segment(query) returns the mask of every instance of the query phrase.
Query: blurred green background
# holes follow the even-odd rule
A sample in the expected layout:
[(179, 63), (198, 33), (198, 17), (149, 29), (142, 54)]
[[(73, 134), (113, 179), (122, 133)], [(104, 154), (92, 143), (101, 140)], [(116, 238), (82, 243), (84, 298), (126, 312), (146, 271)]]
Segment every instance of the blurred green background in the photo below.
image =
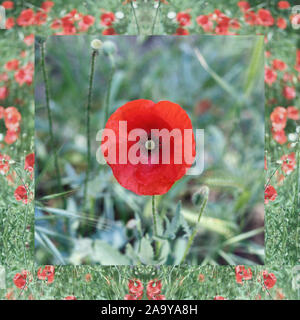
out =
[[(93, 155), (91, 168), (92, 172), (88, 197), (92, 209), (87, 214), (81, 206), (86, 165), (86, 153), (85, 120), (91, 48), (90, 43), (94, 36), (51, 36), (46, 41), (46, 60), (51, 96), (50, 104), (52, 113), (56, 145), (59, 158), (64, 190), (70, 192), (64, 197), (68, 205), (64, 209), (56, 184), (53, 162), (53, 151), (50, 147), (48, 132), (48, 122), (40, 60), (39, 45), (36, 41), (36, 69), (35, 80), (37, 173), (36, 178), (36, 259), (39, 264), (87, 264), (91, 263), (108, 264), (179, 264), (189, 235), (195, 226), (198, 216), (197, 208), (191, 201), (192, 194), (205, 184), (210, 187), (210, 196), (205, 214), (202, 218), (199, 231), (186, 262), (192, 264), (262, 264), (264, 260), (264, 207), (263, 203), (264, 129), (264, 85), (263, 36), (238, 36), (142, 37), (128, 36), (98, 37), (103, 41), (113, 41), (118, 49), (114, 55), (116, 69), (112, 78), (110, 101), (110, 114), (126, 102), (135, 99), (168, 100), (179, 104), (188, 112), (194, 128), (205, 129), (205, 170), (201, 176), (186, 176), (176, 183), (168, 193), (157, 198), (159, 215), (169, 222), (174, 222), (177, 202), (181, 200), (180, 221), (174, 238), (166, 242), (163, 252), (158, 258), (153, 254), (152, 243), (151, 197), (138, 196), (120, 186), (114, 178), (109, 167), (101, 168)], [(95, 135), (100, 128), (111, 69), (110, 61), (101, 51), (97, 57), (93, 92), (91, 126), (92, 155), (100, 147)], [(82, 229), (83, 222), (87, 222), (88, 228)]]

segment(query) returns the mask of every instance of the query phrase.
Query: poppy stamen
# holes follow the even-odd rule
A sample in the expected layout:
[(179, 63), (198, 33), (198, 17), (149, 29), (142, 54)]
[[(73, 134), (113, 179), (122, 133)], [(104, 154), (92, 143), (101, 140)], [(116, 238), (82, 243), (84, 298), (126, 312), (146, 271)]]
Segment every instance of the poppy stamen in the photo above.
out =
[(155, 142), (152, 140), (147, 140), (145, 143), (145, 148), (150, 151), (154, 149), (155, 149)]

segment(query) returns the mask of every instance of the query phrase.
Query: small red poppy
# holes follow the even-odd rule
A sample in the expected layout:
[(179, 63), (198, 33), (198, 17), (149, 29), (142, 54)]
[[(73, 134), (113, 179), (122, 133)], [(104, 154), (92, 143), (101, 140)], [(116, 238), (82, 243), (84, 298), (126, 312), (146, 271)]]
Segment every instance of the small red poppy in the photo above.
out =
[(273, 68), (276, 70), (284, 71), (287, 67), (286, 63), (283, 61), (279, 59), (274, 59), (272, 63), (273, 63)]
[(281, 167), (283, 172), (288, 175), (289, 174), (293, 172), (296, 166), (296, 161), (295, 152), (293, 152), (287, 155), (283, 155), (281, 158), (281, 160), (283, 160), (282, 166)]
[(24, 270), (20, 273), (16, 273), (13, 279), (13, 281), (16, 287), (20, 289), (26, 289), (27, 287), (26, 288), (27, 281), (29, 282), (31, 281), (30, 277), (30, 273), (26, 270)]
[(246, 11), (250, 9), (250, 4), (246, 1), (239, 1), (237, 4), (241, 11)]
[(115, 20), (115, 16), (113, 12), (106, 12), (104, 13), (100, 16), (101, 24), (105, 26), (111, 26)]
[(273, 111), (270, 116), (270, 119), (272, 123), (272, 127), (275, 131), (279, 131), (284, 129), (286, 127), (287, 117), (287, 111), (284, 107), (278, 106)]
[(4, 1), (3, 3), (2, 1), (1, 7), (2, 5), (5, 9), (10, 10), (8, 9), (13, 9), (14, 7), (14, 3), (11, 1)]
[(278, 8), (281, 9), (288, 9), (290, 7), (290, 3), (287, 1), (279, 1), (278, 4)]
[(296, 96), (296, 92), (294, 87), (286, 86), (283, 89), (283, 95), (287, 100), (291, 100), (295, 98)]
[(41, 9), (47, 12), (49, 12), (52, 8), (54, 6), (54, 2), (52, 1), (44, 1), (41, 6)]
[(4, 100), (8, 97), (9, 93), (9, 89), (5, 86), (1, 86), (3, 87), (0, 87), (0, 100)]
[(129, 293), (132, 294), (136, 295), (140, 295), (140, 294), (143, 290), (144, 289), (143, 285), (141, 281), (137, 279), (132, 279), (134, 280), (130, 280), (128, 284)]
[(265, 188), (265, 203), (266, 205), (269, 201), (273, 201), (275, 200), (277, 196), (277, 192), (275, 188), (273, 186), (269, 185)]
[(21, 185), (17, 187), (14, 193), (15, 198), (17, 201), (21, 201), (25, 204), (29, 203), (28, 202), (28, 198), (27, 191), (24, 185)]
[(4, 66), (7, 71), (16, 70), (18, 69), (19, 65), (19, 60), (17, 59), (13, 59), (9, 61), (4, 65), (6, 66)]
[(272, 26), (274, 23), (274, 19), (270, 11), (266, 9), (259, 9), (257, 13), (257, 17), (258, 21), (259, 24), (265, 26)]
[(117, 35), (117, 34), (114, 28), (113, 27), (109, 27), (111, 28), (104, 29), (102, 32), (103, 35)]
[(26, 156), (25, 161), (24, 170), (26, 170), (30, 172), (33, 172), (35, 160), (35, 156), (34, 153), (31, 153)]
[(285, 29), (287, 27), (287, 23), (285, 19), (281, 17), (278, 18), (276, 23), (278, 28), (283, 29)]
[(268, 67), (265, 67), (265, 82), (270, 86), (276, 81), (277, 77), (277, 73), (272, 69)]
[(52, 283), (54, 280), (55, 270), (54, 266), (51, 265), (47, 265), (43, 268), (39, 268), (37, 274), (38, 279), (42, 280), (46, 280), (47, 279), (48, 284)]
[(147, 285), (147, 294), (148, 298), (151, 297), (159, 295), (161, 292), (162, 284), (160, 280), (155, 279), (150, 281), (149, 281)]
[[(192, 123), (186, 112), (177, 104), (167, 101), (162, 101), (155, 103), (150, 100), (139, 99), (129, 102), (116, 110), (108, 120), (105, 129), (112, 130), (115, 136), (115, 140), (102, 141), (101, 149), (107, 162), (111, 168), (116, 179), (122, 186), (140, 195), (156, 195), (166, 193), (176, 181), (182, 178), (193, 163), (195, 156), (195, 139), (192, 130)], [(158, 135), (152, 133), (156, 132), (178, 133), (177, 138), (167, 140)], [(137, 141), (129, 137), (136, 129), (144, 131), (144, 136)], [(167, 162), (163, 160), (163, 155), (168, 148), (169, 157)], [(108, 158), (108, 150), (115, 150), (115, 157)], [(130, 155), (137, 156), (139, 161), (136, 163), (130, 160)], [(191, 139), (183, 139), (187, 130)], [(126, 128), (121, 127), (121, 122), (126, 122)], [(134, 153), (135, 146), (138, 150)], [(184, 140), (189, 141), (184, 143)]]
[(284, 130), (281, 130), (277, 131), (272, 128), (272, 131), (271, 129), (273, 139), (280, 144), (285, 144), (287, 142), (287, 138)]
[(239, 265), (235, 267), (236, 282), (242, 284), (243, 284), (243, 280), (251, 280), (252, 278), (252, 273), (251, 268), (246, 269), (245, 266), (241, 265)]
[(185, 26), (190, 25), (191, 15), (189, 13), (183, 12), (179, 12), (176, 17), (176, 19), (181, 26)]
[(180, 27), (178, 29), (177, 27), (175, 34), (173, 35), (189, 35), (189, 31), (187, 29)]
[(269, 289), (273, 288), (277, 281), (276, 276), (272, 273), (268, 273), (268, 271), (263, 271), (263, 275), (264, 283), (267, 289)]
[(299, 120), (300, 116), (299, 118), (299, 111), (296, 107), (292, 106), (288, 106), (290, 107), (287, 107), (287, 117), (293, 120)]

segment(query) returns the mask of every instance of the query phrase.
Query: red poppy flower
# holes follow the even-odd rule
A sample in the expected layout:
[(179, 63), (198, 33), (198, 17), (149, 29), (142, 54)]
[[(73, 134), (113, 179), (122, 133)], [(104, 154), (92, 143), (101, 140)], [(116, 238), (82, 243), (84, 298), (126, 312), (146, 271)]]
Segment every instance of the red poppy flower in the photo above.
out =
[(190, 25), (191, 15), (189, 13), (183, 12), (178, 12), (176, 18), (176, 19), (181, 26), (186, 26)]
[(63, 299), (64, 300), (76, 300), (78, 299), (74, 296), (68, 296)]
[(243, 280), (251, 280), (252, 278), (252, 273), (251, 268), (246, 269), (245, 266), (241, 265), (239, 265), (235, 267), (235, 271), (236, 281), (238, 283), (243, 284)]
[(13, 17), (8, 17), (6, 20), (6, 29), (10, 29), (14, 27), (15, 23), (15, 21)]
[(55, 270), (54, 266), (51, 265), (47, 265), (43, 268), (39, 268), (37, 274), (38, 279), (42, 280), (46, 280), (47, 279), (48, 284), (52, 283), (54, 280)]
[(29, 203), (28, 202), (28, 196), (26, 187), (23, 185), (21, 185), (17, 187), (14, 193), (15, 198), (17, 201), (21, 201), (25, 204)]
[(6, 66), (4, 66), (7, 71), (16, 70), (18, 69), (19, 65), (19, 60), (15, 59), (13, 59), (9, 61), (4, 65)]
[(270, 185), (268, 185), (265, 189), (265, 201), (264, 201), (266, 205), (269, 201), (274, 201), (276, 199), (277, 195), (277, 193), (274, 187)]
[(270, 116), (270, 119), (272, 123), (272, 127), (275, 131), (279, 131), (284, 129), (286, 125), (287, 119), (287, 111), (284, 107), (278, 106), (273, 111)]
[(285, 62), (279, 59), (274, 59), (273, 62), (273, 68), (276, 70), (284, 71), (285, 70), (287, 66)]
[(283, 159), (282, 167), (281, 165), (282, 171), (286, 174), (290, 174), (295, 169), (296, 165), (296, 163), (295, 152), (290, 153), (292, 154), (282, 156), (281, 159), (282, 161)]
[(176, 29), (176, 33), (173, 35), (189, 35), (189, 31), (187, 29), (179, 27), (179, 28)]
[(286, 86), (283, 89), (283, 95), (287, 100), (291, 100), (295, 98), (296, 96), (296, 92), (294, 87)]
[(14, 3), (11, 1), (4, 1), (3, 3), (2, 1), (1, 7), (2, 5), (5, 9), (10, 10), (8, 9), (13, 9), (14, 7)]
[(37, 25), (42, 25), (46, 23), (47, 19), (47, 14), (43, 11), (39, 11), (35, 14), (34, 19), (34, 24)]
[(215, 295), (214, 300), (227, 300), (222, 296), (216, 296)]
[(114, 28), (112, 27), (110, 28), (104, 29), (102, 32), (103, 35), (117, 35), (117, 34)]
[(263, 271), (263, 275), (264, 283), (267, 289), (269, 289), (273, 288), (276, 283), (277, 280), (275, 275), (272, 273), (268, 273), (268, 271)]
[(272, 26), (274, 24), (274, 20), (273, 16), (272, 16), (270, 11), (266, 9), (259, 9), (257, 13), (257, 17), (258, 21), (259, 24), (265, 26)]
[(78, 22), (78, 26), (80, 31), (83, 32), (87, 31), (90, 27), (91, 26), (94, 24), (95, 18), (93, 16), (89, 15), (86, 15), (81, 18), (83, 19)]
[(16, 273), (13, 279), (13, 281), (16, 287), (20, 289), (26, 289), (26, 282), (31, 280), (29, 278), (28, 276), (31, 274), (26, 270), (24, 270), (20, 273)]
[(27, 62), (29, 63), (25, 66), (19, 69), (14, 75), (16, 82), (21, 86), (25, 84), (30, 85), (32, 84), (34, 72), (34, 66), (31, 62)]
[(101, 25), (107, 26), (111, 26), (115, 20), (115, 16), (113, 12), (107, 12), (103, 13), (100, 17), (101, 23)]
[(252, 273), (251, 268), (246, 269), (245, 266), (236, 266), (235, 269), (235, 274), (236, 282), (242, 284), (243, 282), (243, 280), (251, 280), (252, 278)]
[(287, 117), (293, 120), (298, 120), (300, 119), (299, 114), (299, 110), (297, 108), (293, 106), (289, 106), (288, 108), (287, 106)]
[[(150, 100), (139, 99), (129, 102), (119, 108), (112, 114), (107, 123), (105, 128), (114, 133), (116, 139), (108, 139), (108, 141), (102, 141), (101, 149), (107, 162), (110, 166), (117, 181), (124, 187), (140, 195), (156, 195), (166, 193), (176, 181), (183, 177), (194, 161), (195, 155), (195, 142), (194, 135), (192, 131), (192, 124), (186, 112), (177, 104), (167, 101), (162, 101), (155, 103)], [(137, 131), (140, 139), (134, 141), (137, 137), (132, 138)], [(170, 139), (172, 135), (175, 139)], [(112, 152), (109, 156), (108, 152)], [(185, 137), (188, 133), (188, 138)], [(124, 122), (126, 126), (124, 129)]]
[(196, 22), (202, 27), (205, 32), (209, 32), (213, 30), (213, 23), (210, 19), (209, 21), (209, 17), (205, 15), (201, 15), (196, 18)]
[(17, 19), (17, 24), (20, 26), (26, 27), (27, 26), (33, 25), (35, 20), (35, 14), (33, 10), (31, 9), (26, 9), (22, 11)]
[(41, 6), (41, 9), (47, 12), (49, 12), (54, 5), (54, 2), (50, 1), (44, 1)]
[(159, 295), (160, 295), (161, 291), (162, 285), (160, 280), (155, 279), (150, 281), (149, 281), (147, 285), (147, 296), (149, 300), (156, 300), (155, 297)]
[(287, 138), (285, 134), (285, 132), (286, 131), (282, 130), (277, 131), (272, 128), (272, 131), (271, 129), (273, 139), (280, 144), (283, 144), (287, 142)]
[(287, 23), (285, 19), (281, 17), (280, 16), (277, 20), (277, 24), (276, 22), (278, 28), (282, 29), (286, 29), (287, 25)]
[(9, 93), (9, 89), (5, 86), (1, 86), (3, 87), (0, 87), (0, 100), (4, 100), (8, 97)]
[(30, 34), (30, 35), (24, 37), (24, 41), (23, 39), (24, 43), (28, 46), (31, 46), (34, 42), (34, 34)]
[(256, 13), (252, 11), (247, 11), (247, 13), (246, 11), (244, 15), (245, 21), (246, 23), (250, 25), (256, 25), (258, 22)]
[(272, 69), (268, 67), (265, 67), (265, 82), (270, 86), (276, 81), (277, 77), (277, 73)]
[(11, 107), (7, 107), (4, 112), (4, 119), (7, 130), (12, 131), (17, 131), (20, 125), (21, 119), (21, 115), (17, 109), (17, 108), (14, 107), (12, 105)]
[(128, 284), (129, 292), (129, 293), (139, 297), (139, 296), (143, 295), (143, 289), (144, 289), (143, 285), (141, 281), (137, 279), (132, 279), (134, 280), (130, 280)]
[(279, 1), (278, 4), (278, 8), (281, 9), (288, 9), (290, 7), (290, 3), (287, 1)]
[(10, 167), (9, 164), (10, 157), (8, 155), (2, 154), (0, 152), (0, 174), (2, 175), (6, 175), (8, 172)]
[(241, 11), (246, 11), (250, 9), (250, 4), (246, 1), (239, 1), (237, 4)]
[(7, 130), (6, 134), (4, 138), (4, 141), (8, 144), (13, 144), (16, 140), (17, 142), (18, 136), (19, 138), (20, 129), (17, 130), (19, 131), (13, 131)]
[(34, 165), (35, 161), (35, 157), (34, 153), (31, 153), (26, 156), (25, 161), (24, 170), (26, 170), (30, 172), (33, 172)]

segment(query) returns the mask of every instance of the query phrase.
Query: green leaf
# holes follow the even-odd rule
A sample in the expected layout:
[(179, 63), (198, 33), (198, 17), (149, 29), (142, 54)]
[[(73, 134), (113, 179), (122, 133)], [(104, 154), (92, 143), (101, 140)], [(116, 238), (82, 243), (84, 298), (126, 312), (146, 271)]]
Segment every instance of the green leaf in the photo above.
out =
[(248, 69), (247, 70), (247, 74), (244, 89), (246, 98), (247, 96), (248, 98), (253, 88), (256, 83), (258, 73), (259, 74), (260, 74), (259, 70), (263, 67), (263, 63), (264, 41), (264, 36), (259, 36), (255, 44)]
[(145, 237), (143, 238), (142, 238), (140, 246), (140, 253), (139, 251), (140, 261), (144, 264), (154, 264), (154, 252), (149, 239), (146, 239)]
[(101, 263), (103, 265), (130, 265), (130, 261), (126, 256), (122, 254), (116, 249), (111, 246), (105, 242), (98, 239), (94, 241), (93, 248), (93, 255), (92, 259), (97, 262)]
[(165, 237), (169, 239), (175, 239), (176, 235), (176, 233), (180, 227), (182, 223), (181, 214), (181, 201), (179, 201), (176, 208), (175, 214), (169, 225), (168, 225), (166, 230), (164, 236)]

